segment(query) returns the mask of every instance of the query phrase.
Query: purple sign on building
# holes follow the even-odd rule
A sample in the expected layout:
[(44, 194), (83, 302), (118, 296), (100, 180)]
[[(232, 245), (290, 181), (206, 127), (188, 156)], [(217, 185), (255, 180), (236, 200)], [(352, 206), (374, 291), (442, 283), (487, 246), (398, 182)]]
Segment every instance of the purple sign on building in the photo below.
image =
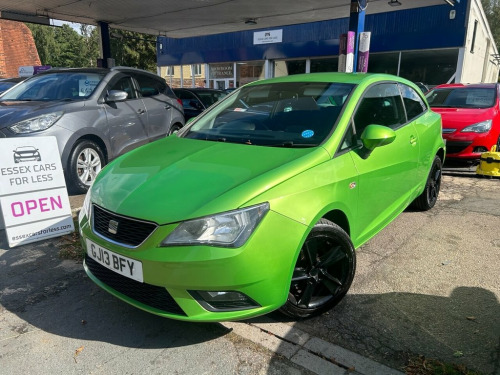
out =
[(353, 72), (354, 52), (355, 32), (349, 31), (349, 32), (340, 36), (339, 45), (339, 59), (338, 72)]
[(370, 42), (371, 34), (369, 31), (360, 33), (359, 41), (358, 58), (357, 71), (359, 72), (366, 73), (368, 70), (369, 51), (370, 47)]
[(34, 74), (38, 74), (37, 73), (51, 69), (51, 66), (49, 65), (46, 65), (42, 66), (35, 66), (33, 67), (34, 71)]

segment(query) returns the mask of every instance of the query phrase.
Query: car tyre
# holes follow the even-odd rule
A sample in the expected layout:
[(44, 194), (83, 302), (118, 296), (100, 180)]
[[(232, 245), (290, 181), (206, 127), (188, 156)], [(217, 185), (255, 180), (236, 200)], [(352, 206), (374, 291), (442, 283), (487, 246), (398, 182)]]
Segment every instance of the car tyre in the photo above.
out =
[(97, 175), (105, 164), (105, 160), (103, 152), (99, 146), (94, 142), (90, 140), (80, 140), (74, 147), (71, 153), (68, 164), (68, 184), (72, 192), (78, 194), (86, 193), (94, 181)]
[(176, 124), (173, 124), (169, 130), (168, 135), (172, 135), (173, 134), (177, 131), (178, 131), (182, 128), (182, 124), (178, 123), (174, 123)]
[(426, 211), (431, 209), (435, 204), (438, 198), (439, 193), (441, 184), (442, 170), (442, 164), (441, 160), (439, 156), (435, 156), (430, 172), (428, 176), (424, 191), (420, 196), (416, 198), (412, 204), (413, 207), (421, 211)]
[(280, 312), (295, 319), (300, 318), (306, 318), (318, 315), (332, 308), (341, 301), (349, 289), (355, 274), (356, 262), (355, 249), (347, 233), (337, 225), (326, 219), (321, 219), (311, 230), (301, 250), (294, 268), (288, 298), (285, 304), (280, 308)]

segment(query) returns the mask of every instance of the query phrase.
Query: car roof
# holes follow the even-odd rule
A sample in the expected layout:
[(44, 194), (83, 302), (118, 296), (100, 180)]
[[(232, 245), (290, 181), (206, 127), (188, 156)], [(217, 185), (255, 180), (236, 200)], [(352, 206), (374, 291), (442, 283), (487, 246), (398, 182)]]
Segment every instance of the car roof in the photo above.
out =
[(249, 85), (257, 85), (269, 83), (292, 82), (321, 82), (342, 83), (358, 85), (364, 83), (368, 84), (376, 82), (387, 81), (393, 81), (415, 86), (414, 83), (404, 78), (388, 74), (376, 73), (348, 73), (327, 72), (323, 73), (311, 73), (291, 75), (282, 77), (256, 81), (248, 84)]
[(442, 84), (434, 87), (434, 89), (447, 88), (493, 88), (497, 87), (497, 83), (481, 83), (467, 84), (460, 83), (456, 84)]
[(181, 88), (172, 88), (173, 91), (180, 90), (194, 91), (205, 92), (217, 92), (224, 93), (224, 90), (208, 88), (199, 88), (201, 87), (189, 88), (183, 87)]

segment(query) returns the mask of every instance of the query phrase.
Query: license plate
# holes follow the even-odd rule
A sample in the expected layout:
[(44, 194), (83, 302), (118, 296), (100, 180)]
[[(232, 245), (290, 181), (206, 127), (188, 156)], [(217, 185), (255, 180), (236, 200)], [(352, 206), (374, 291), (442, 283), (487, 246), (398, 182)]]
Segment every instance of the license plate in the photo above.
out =
[(120, 255), (98, 245), (86, 238), (88, 256), (90, 257), (103, 266), (111, 270), (124, 276), (143, 283), (143, 277), (142, 262)]

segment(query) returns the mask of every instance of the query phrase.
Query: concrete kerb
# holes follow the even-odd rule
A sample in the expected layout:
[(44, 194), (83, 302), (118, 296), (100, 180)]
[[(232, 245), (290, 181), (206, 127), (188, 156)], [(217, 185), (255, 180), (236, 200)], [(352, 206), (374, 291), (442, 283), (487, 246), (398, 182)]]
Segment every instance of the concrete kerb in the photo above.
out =
[(349, 374), (360, 375), (402, 375), (403, 373), (372, 360), (313, 336), (298, 329), (282, 323), (278, 323), (266, 317), (260, 317), (259, 323), (249, 322), (225, 322), (221, 324), (239, 336), (266, 348), (290, 360), (294, 363), (308, 370), (321, 375), (345, 375)]

